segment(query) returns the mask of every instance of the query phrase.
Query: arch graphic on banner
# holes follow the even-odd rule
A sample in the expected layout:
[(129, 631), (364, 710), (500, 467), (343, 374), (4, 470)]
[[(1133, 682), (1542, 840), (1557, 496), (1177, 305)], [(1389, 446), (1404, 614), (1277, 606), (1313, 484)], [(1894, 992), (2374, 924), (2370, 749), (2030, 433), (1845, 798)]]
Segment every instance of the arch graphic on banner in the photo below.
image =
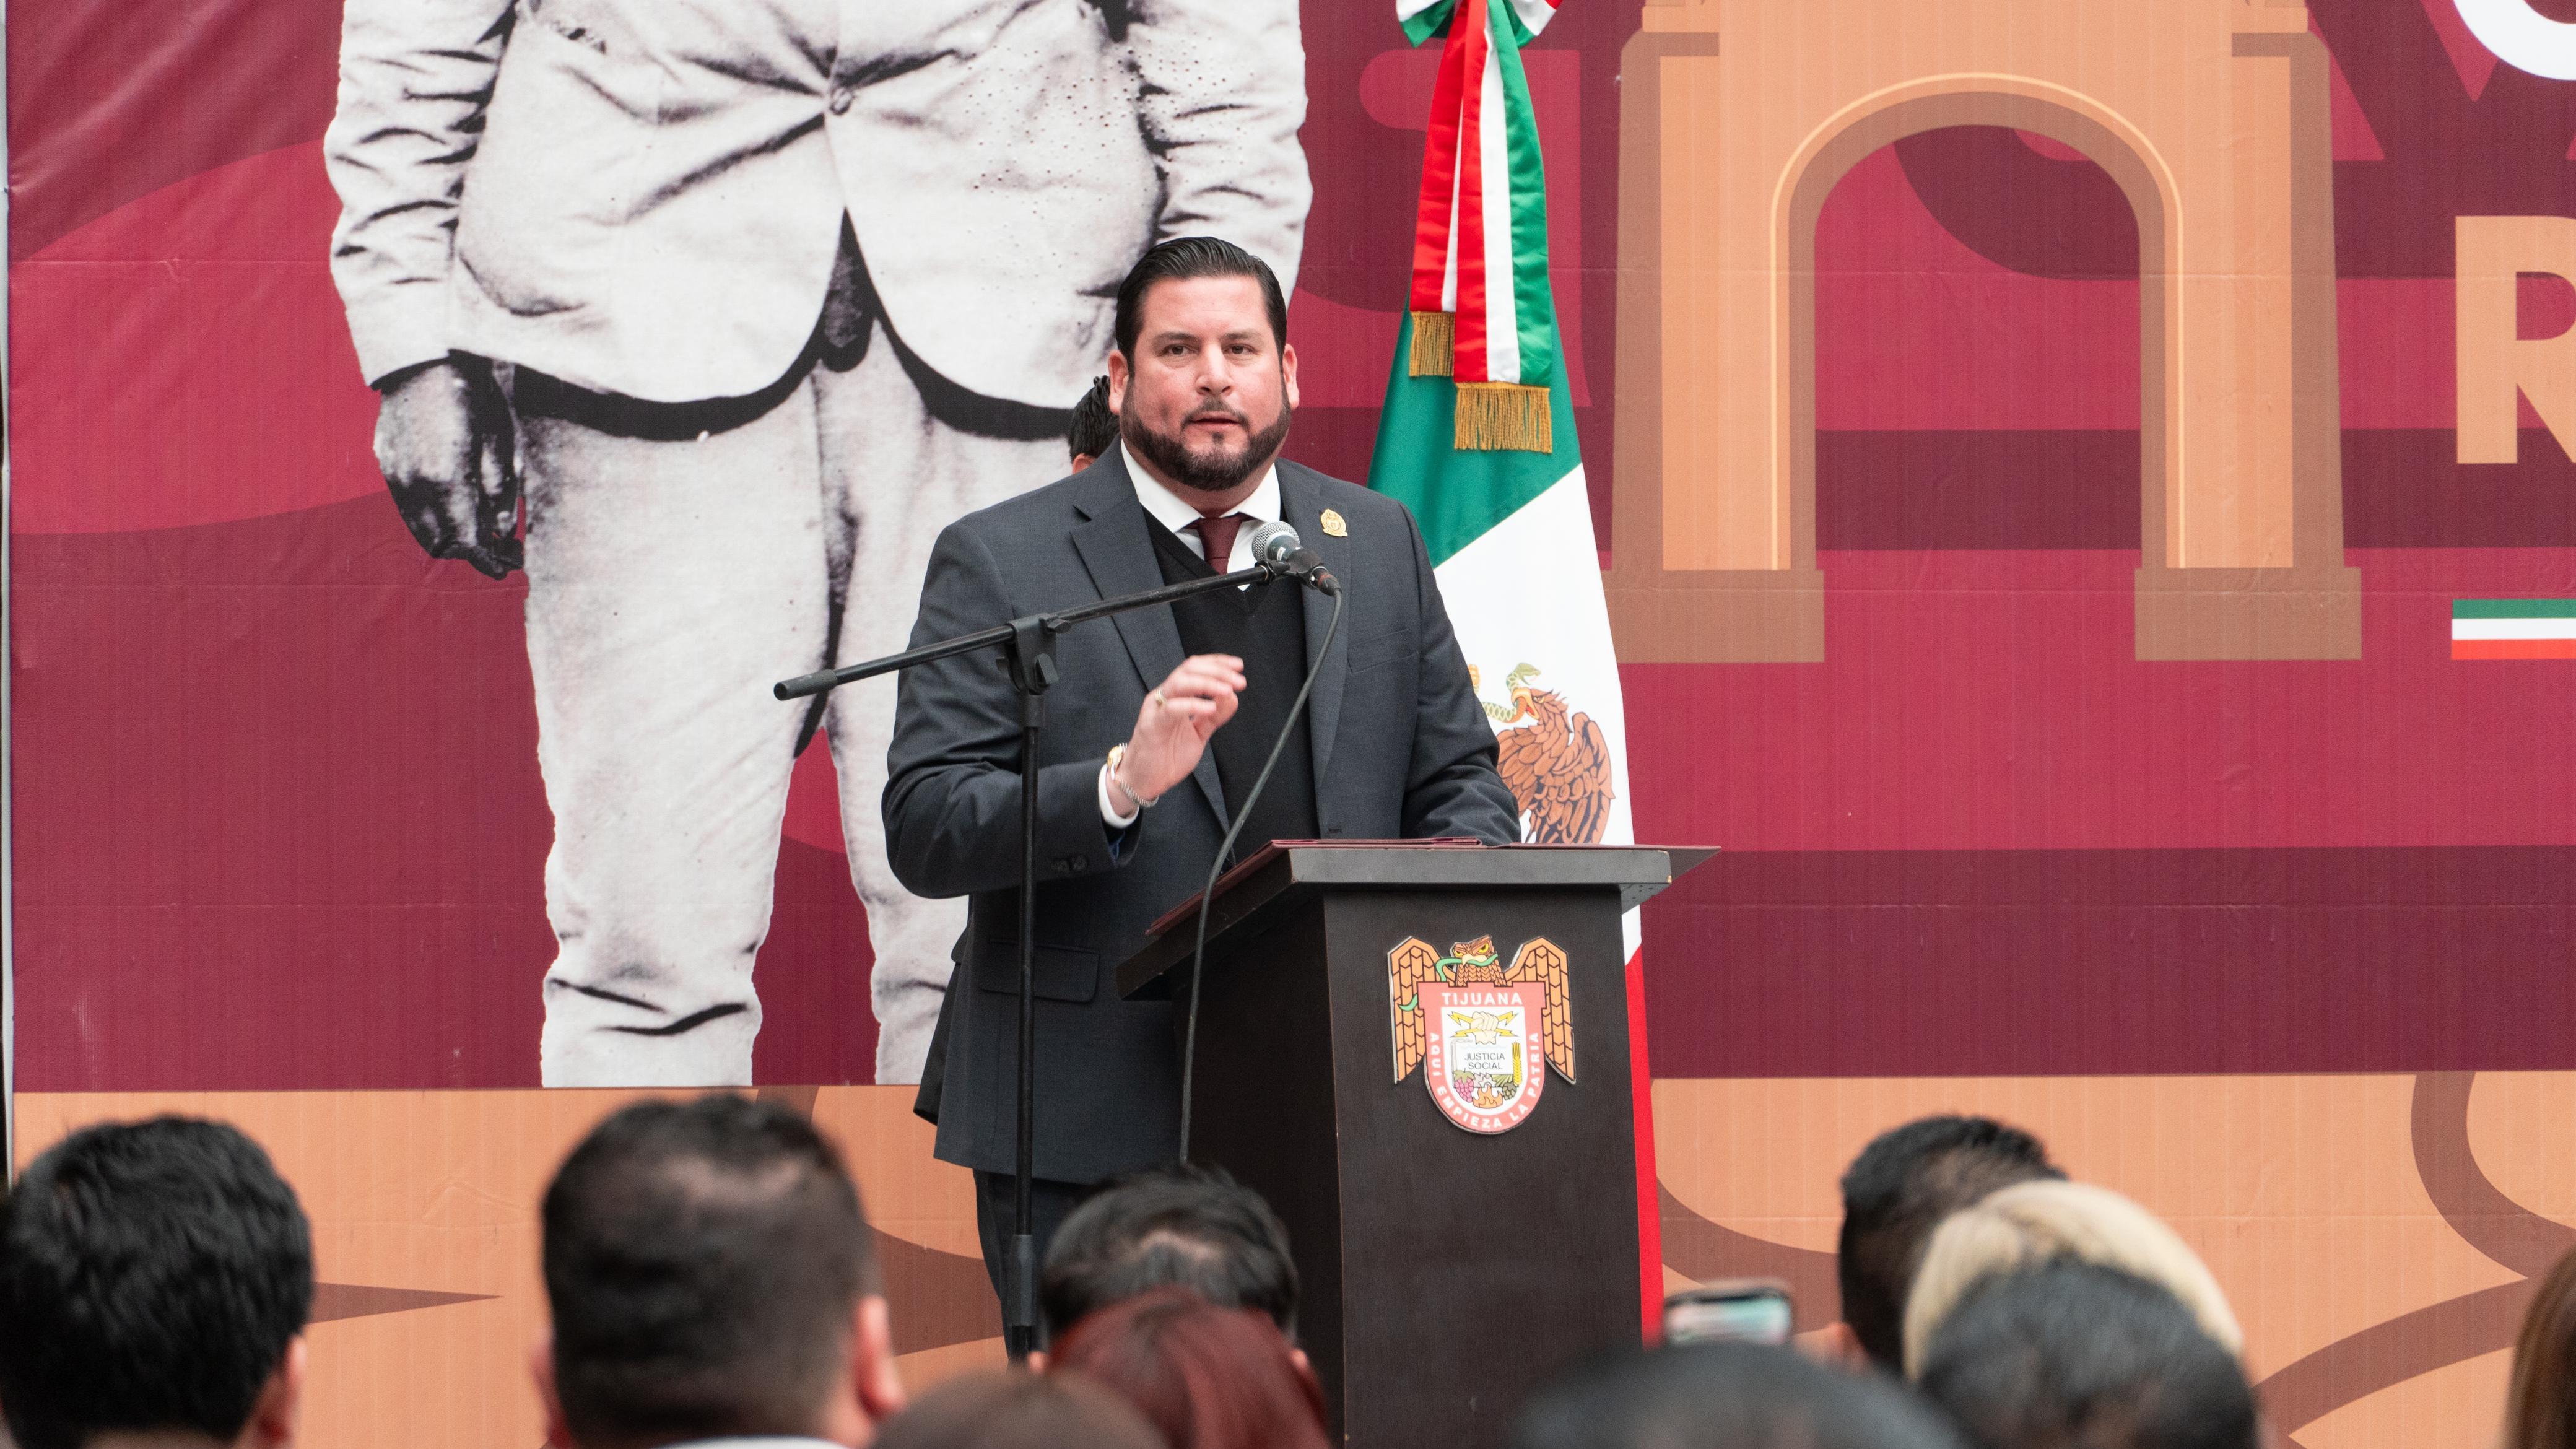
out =
[(1845, 172), (1876, 149), (1924, 130), (2001, 125), (2048, 137), (2086, 153), (2118, 182), (2140, 226), (2141, 566), (2135, 579), (2138, 658), (2352, 658), (2360, 653), (2358, 573), (2343, 564), (2328, 59), (2301, 6), (2197, 0), (2176, 4), (2146, 44), (2135, 13), (2020, 0), (1950, 0), (1893, 11), (1858, 0), (1723, 10), (1707, 0), (1651, 0), (1623, 58), (1620, 340), (1611, 615), (1625, 661), (1821, 660), (1824, 581), (1815, 543), (1815, 230), (1825, 199)]

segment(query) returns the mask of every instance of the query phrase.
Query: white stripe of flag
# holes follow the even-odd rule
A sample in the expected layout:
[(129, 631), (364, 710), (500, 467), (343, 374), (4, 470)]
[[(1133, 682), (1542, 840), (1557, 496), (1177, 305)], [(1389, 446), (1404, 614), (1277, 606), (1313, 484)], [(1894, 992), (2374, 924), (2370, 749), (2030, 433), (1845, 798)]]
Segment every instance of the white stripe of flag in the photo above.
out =
[(2517, 640), (2528, 639), (2576, 639), (2576, 616), (2500, 618), (2467, 618), (2455, 616), (2452, 621), (2451, 637), (2456, 640), (2489, 639)]
[(1476, 140), (1480, 150), (1485, 254), (1486, 342), (1486, 381), (1513, 383), (1522, 381), (1518, 340), (1519, 323), (1513, 248), (1510, 167), (1506, 135), (1507, 107), (1497, 46), (1487, 45), (1481, 82), (1480, 134)]

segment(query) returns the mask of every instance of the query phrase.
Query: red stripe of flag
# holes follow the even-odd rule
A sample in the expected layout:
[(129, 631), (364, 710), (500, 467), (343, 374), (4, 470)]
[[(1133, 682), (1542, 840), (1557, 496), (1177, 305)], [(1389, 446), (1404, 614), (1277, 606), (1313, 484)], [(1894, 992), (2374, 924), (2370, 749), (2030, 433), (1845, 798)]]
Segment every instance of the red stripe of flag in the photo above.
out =
[(1444, 291), (1457, 172), (1463, 73), (1471, 36), (1464, 23), (1461, 6), (1453, 12), (1436, 80), (1429, 120), (1425, 165), (1418, 210), (1410, 305), (1415, 312), (1445, 311)]
[(1451, 24), (1469, 28), (1458, 151), (1461, 178), (1458, 192), (1457, 219), (1458, 288), (1452, 375), (1458, 383), (1490, 381), (1487, 357), (1488, 328), (1483, 207), (1485, 181), (1481, 164), (1483, 76), (1489, 44), (1487, 0), (1461, 0)]
[(1641, 947), (1626, 963), (1626, 990), (1631, 1053), (1631, 1082), (1639, 1228), (1639, 1263), (1644, 1342), (1653, 1344), (1661, 1341), (1664, 1274), (1660, 1229), (1660, 1193), (1655, 1151), (1650, 1068), (1645, 1024), (1647, 1020)]
[(2576, 659), (2576, 638), (2548, 639), (2453, 639), (2451, 657), (2456, 660), (2499, 659)]

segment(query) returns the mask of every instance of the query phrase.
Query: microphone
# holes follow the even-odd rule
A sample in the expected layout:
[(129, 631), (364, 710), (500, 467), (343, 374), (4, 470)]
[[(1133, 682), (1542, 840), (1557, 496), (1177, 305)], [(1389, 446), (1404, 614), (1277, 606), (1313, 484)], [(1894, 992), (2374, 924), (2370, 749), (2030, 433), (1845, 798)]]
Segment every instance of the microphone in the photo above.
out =
[(1341, 586), (1317, 554), (1303, 546), (1297, 531), (1285, 521), (1274, 521), (1261, 523), (1253, 531), (1250, 542), (1255, 560), (1274, 573), (1303, 582), (1329, 596), (1339, 594)]
[(1273, 577), (1290, 577), (1311, 585), (1332, 599), (1322, 640), (1258, 775), (1235, 809), (1211, 863), (1199, 897), (1195, 943), (1190, 963), (1190, 984), (1183, 1037), (1179, 1111), (1181, 1162), (1188, 1164), (1193, 1104), (1196, 1032), (1204, 958), (1212, 902), (1223, 871), (1232, 863), (1235, 845), (1293, 734), (1294, 723), (1307, 704), (1337, 631), (1348, 599), (1316, 554), (1299, 546), (1298, 533), (1287, 523), (1274, 521), (1258, 525), (1250, 538), (1254, 556)]

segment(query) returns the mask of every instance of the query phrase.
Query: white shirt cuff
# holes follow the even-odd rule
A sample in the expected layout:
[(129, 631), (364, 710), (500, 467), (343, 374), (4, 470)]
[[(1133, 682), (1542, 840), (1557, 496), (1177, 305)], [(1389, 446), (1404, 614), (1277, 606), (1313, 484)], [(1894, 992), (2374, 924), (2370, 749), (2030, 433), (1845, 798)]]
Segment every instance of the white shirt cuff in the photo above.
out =
[(1141, 813), (1141, 809), (1122, 815), (1113, 808), (1110, 778), (1110, 766), (1104, 761), (1098, 776), (1097, 787), (1099, 809), (1104, 822), (1114, 830), (1123, 830), (1133, 825)]

